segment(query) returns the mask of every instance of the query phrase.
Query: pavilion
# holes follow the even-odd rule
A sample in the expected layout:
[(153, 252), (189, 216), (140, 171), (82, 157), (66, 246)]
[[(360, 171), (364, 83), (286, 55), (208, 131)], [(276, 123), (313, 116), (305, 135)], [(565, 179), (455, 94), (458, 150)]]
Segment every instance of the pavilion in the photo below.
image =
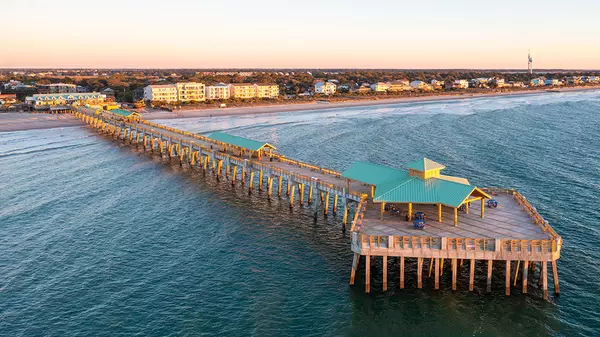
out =
[(468, 180), (464, 178), (445, 175), (441, 175), (441, 170), (445, 169), (445, 166), (427, 158), (425, 158), (403, 165), (409, 170), (402, 170), (364, 162), (356, 162), (348, 169), (342, 173), (342, 177), (355, 181), (361, 182), (371, 186), (371, 196), (373, 203), (380, 203), (382, 220), (386, 203), (401, 204), (406, 204), (411, 220), (413, 216), (413, 206), (424, 205), (437, 205), (438, 221), (442, 223), (442, 207), (449, 207), (453, 209), (454, 215), (454, 225), (458, 227), (458, 210), (464, 205), (464, 211), (468, 213), (469, 203), (481, 201), (481, 217), (484, 217), (484, 208), (485, 199), (492, 199), (489, 195), (477, 187), (470, 184)]
[(240, 152), (240, 155), (249, 154), (250, 158), (254, 154), (260, 159), (267, 150), (270, 156), (276, 148), (276, 147), (266, 142), (263, 142), (250, 139), (221, 132), (213, 132), (207, 137), (215, 141), (226, 151), (231, 151), (235, 150)]

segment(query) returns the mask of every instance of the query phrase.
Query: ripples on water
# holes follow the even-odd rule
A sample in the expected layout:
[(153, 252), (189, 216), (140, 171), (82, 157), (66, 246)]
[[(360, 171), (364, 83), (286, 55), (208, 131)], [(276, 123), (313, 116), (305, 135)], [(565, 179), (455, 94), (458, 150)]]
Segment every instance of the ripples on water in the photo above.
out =
[(269, 115), (168, 120), (163, 123), (197, 132), (220, 130), (275, 143), (285, 155), (341, 170), (357, 159), (395, 166), (425, 156), (448, 165), (447, 173), (466, 177), (479, 186), (515, 187), (525, 194), (565, 239), (559, 266), (562, 296), (545, 303), (535, 282), (530, 283), (531, 294), (524, 297), (516, 287), (506, 299), (502, 266), (494, 269), (493, 295), (484, 295), (485, 272), (477, 266), (475, 293), (467, 293), (468, 268), (461, 269), (457, 292), (450, 291), (450, 272), (443, 274), (440, 291), (434, 291), (431, 280), (425, 279), (424, 289), (416, 290), (416, 267), (409, 263), (405, 290), (398, 290), (398, 260), (391, 259), (389, 292), (381, 292), (381, 265), (373, 266), (372, 294), (364, 295), (364, 269), (359, 269), (356, 287), (348, 287), (351, 258), (348, 235), (342, 229), (340, 218), (331, 216), (314, 221), (309, 210), (297, 207), (290, 211), (285, 200), (268, 201), (258, 193), (249, 196), (244, 188), (224, 183), (113, 142), (82, 128), (72, 128), (0, 133), (0, 335), (113, 335), (118, 334), (167, 335), (344, 335), (480, 335), (485, 336), (600, 335), (599, 275), (600, 165), (600, 93), (588, 92), (353, 108)]

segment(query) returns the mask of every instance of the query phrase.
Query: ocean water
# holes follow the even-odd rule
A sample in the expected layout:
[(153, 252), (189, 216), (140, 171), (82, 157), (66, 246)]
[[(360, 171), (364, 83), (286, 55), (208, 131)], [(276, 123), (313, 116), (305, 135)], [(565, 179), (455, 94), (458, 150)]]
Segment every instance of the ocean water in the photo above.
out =
[(389, 291), (381, 292), (381, 261), (372, 266), (372, 294), (364, 294), (364, 270), (361, 264), (354, 287), (348, 285), (352, 257), (348, 232), (343, 231), (340, 216), (319, 217), (315, 221), (309, 209), (287, 207), (287, 200), (268, 200), (260, 192), (249, 195), (245, 190), (119, 144), (82, 127), (0, 133), (0, 336), (134, 335), (317, 336), (548, 336), (599, 336), (600, 330), (600, 91), (404, 104), (262, 115), (171, 120), (161, 122), (196, 132), (222, 130), (275, 144), (284, 155), (341, 170), (357, 159), (395, 166), (424, 156), (446, 164), (448, 174), (468, 177), (474, 185), (518, 188), (565, 240), (558, 266), (562, 295), (543, 301), (536, 279), (530, 280), (529, 295), (522, 295), (519, 287), (513, 288), (511, 297), (504, 296), (504, 267), (495, 266), (492, 294), (486, 294), (483, 266), (477, 266), (474, 293), (467, 292), (468, 268), (459, 269), (458, 291), (452, 292), (449, 271), (441, 279), (441, 290), (434, 291), (431, 279), (424, 278), (424, 290), (416, 289), (415, 263), (407, 264), (406, 289), (399, 290), (398, 260), (390, 259)]

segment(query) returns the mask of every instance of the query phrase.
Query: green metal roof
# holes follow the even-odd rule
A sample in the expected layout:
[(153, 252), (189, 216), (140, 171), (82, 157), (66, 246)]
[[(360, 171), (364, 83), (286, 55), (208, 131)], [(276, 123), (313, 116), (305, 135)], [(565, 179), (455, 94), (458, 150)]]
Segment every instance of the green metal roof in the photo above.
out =
[(232, 135), (222, 132), (212, 132), (208, 137), (214, 140), (230, 144), (231, 145), (246, 149), (252, 150), (253, 151), (257, 151), (264, 147), (267, 147), (275, 149), (275, 147), (270, 144), (263, 142), (253, 140), (238, 136)]
[(408, 177), (408, 172), (388, 167), (370, 163), (360, 162), (354, 162), (351, 167), (344, 171), (340, 176), (350, 179), (362, 182), (368, 184), (375, 185)]
[(130, 111), (129, 111), (121, 109), (112, 109), (114, 110), (110, 110), (109, 112), (126, 117), (128, 117), (135, 113), (136, 112)]
[(452, 207), (459, 207), (466, 198), (477, 188), (473, 185), (463, 184), (436, 178), (432, 178), (425, 180), (415, 177), (409, 177), (409, 178), (386, 183), (376, 186), (375, 197), (373, 201), (406, 203), (410, 202), (415, 203), (429, 203), (436, 204), (440, 203)]
[(443, 169), (446, 167), (445, 166), (441, 164), (427, 158), (423, 158), (416, 161), (414, 161), (405, 165), (407, 168), (415, 170), (422, 171), (439, 169)]

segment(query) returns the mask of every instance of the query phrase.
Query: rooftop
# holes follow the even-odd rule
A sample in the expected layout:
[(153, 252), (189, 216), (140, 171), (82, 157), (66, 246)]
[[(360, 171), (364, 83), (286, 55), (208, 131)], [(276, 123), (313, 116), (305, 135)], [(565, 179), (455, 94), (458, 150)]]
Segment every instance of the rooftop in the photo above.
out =
[(225, 143), (242, 148), (247, 149), (254, 151), (257, 151), (264, 148), (268, 148), (275, 149), (275, 147), (269, 143), (258, 141), (253, 140), (242, 137), (229, 134), (222, 132), (212, 132), (208, 137), (214, 140)]

